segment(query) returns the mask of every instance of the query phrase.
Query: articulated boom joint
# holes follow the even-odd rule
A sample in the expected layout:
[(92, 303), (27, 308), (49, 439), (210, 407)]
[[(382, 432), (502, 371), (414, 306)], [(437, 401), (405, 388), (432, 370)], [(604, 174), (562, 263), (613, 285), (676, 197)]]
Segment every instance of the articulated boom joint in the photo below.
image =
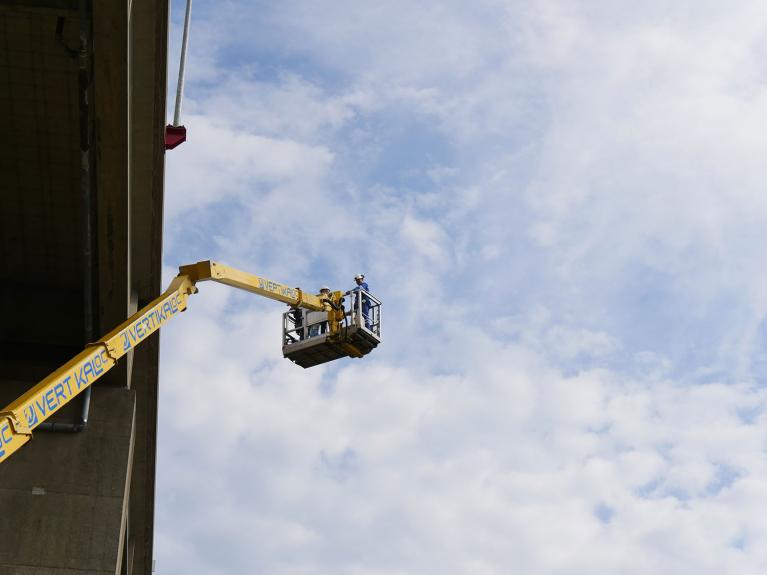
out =
[(296, 299), (295, 303), (289, 305), (292, 307), (298, 308), (301, 307), (303, 300), (303, 293), (301, 289), (297, 287), (295, 289), (297, 293)]
[(380, 301), (367, 291), (361, 291), (345, 306), (342, 292), (323, 287), (315, 294), (211, 261), (203, 261), (179, 267), (179, 273), (164, 292), (97, 341), (86, 344), (86, 348), (0, 411), (0, 464), (32, 438), (32, 431), (82, 391), (86, 389), (118, 363), (118, 359), (133, 350), (169, 321), (187, 309), (187, 297), (198, 292), (197, 283), (210, 280), (288, 304), (290, 308), (283, 316), (283, 356), (305, 368), (344, 357), (362, 358), (380, 343)]
[(27, 424), (24, 418), (19, 416), (19, 414), (14, 411), (4, 411), (0, 413), (0, 418), (4, 417), (8, 418), (10, 424), (14, 433), (25, 435), (32, 435), (32, 431)]
[(85, 348), (98, 347), (102, 347), (105, 349), (107, 356), (116, 362), (119, 359), (120, 355), (115, 347), (108, 341), (98, 341), (86, 344)]

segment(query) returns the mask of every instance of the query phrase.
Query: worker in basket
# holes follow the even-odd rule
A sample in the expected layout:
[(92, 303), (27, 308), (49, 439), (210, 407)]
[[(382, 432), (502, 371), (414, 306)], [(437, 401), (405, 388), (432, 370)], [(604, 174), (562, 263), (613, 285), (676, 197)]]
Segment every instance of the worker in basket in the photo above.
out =
[(361, 309), (366, 328), (370, 330), (370, 300), (360, 291), (370, 292), (369, 287), (365, 280), (365, 274), (359, 274), (354, 277), (357, 287), (356, 287), (346, 293), (346, 295), (355, 294), (354, 307), (355, 311), (360, 309), (360, 297), (361, 299)]
[[(329, 327), (328, 321), (326, 320), (317, 323), (313, 323), (309, 328), (309, 336), (313, 337), (327, 332)], [(320, 288), (320, 298), (326, 299), (330, 297), (330, 287), (324, 286)], [(322, 317), (325, 317), (324, 313)]]

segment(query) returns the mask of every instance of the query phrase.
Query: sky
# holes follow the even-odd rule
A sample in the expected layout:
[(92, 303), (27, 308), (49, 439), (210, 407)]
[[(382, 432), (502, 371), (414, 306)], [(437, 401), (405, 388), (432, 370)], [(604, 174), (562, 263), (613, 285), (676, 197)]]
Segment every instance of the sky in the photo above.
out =
[[(310, 291), (351, 288), (360, 271), (383, 304), (382, 344), (370, 355), (304, 370), (281, 357), (281, 304), (222, 286), (203, 284), (182, 320), (163, 329), (161, 349), (155, 552), (157, 574), (426, 575), (763, 574), (767, 569), (767, 390), (767, 323), (767, 194), (767, 6), (763, 2), (547, 0), (265, 2), (197, 0), (194, 4), (182, 118), (189, 140), (166, 155), (164, 276), (168, 282), (179, 265), (209, 258)], [(168, 107), (171, 119), (184, 5), (173, 3)]]

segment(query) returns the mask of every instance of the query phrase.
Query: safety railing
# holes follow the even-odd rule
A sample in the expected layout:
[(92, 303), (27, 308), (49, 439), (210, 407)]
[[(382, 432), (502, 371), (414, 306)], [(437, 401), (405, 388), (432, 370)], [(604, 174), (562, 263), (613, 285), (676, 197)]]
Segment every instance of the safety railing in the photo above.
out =
[(345, 315), (351, 325), (365, 329), (380, 339), (381, 335), (381, 301), (367, 291), (361, 288), (356, 288), (348, 292), (344, 299)]
[(305, 339), (308, 333), (303, 321), (304, 310), (296, 308), (292, 308), (287, 312), (283, 314), (283, 345), (288, 345), (293, 344)]
[(328, 333), (329, 329), (327, 317), (327, 312), (320, 312), (294, 308), (283, 314), (283, 345), (289, 345)]
[[(358, 288), (346, 293), (343, 299), (344, 318), (340, 325), (341, 329), (356, 328), (366, 330), (381, 340), (381, 301), (365, 290)], [(293, 308), (283, 314), (283, 345), (290, 345), (329, 333), (329, 328), (326, 313)]]

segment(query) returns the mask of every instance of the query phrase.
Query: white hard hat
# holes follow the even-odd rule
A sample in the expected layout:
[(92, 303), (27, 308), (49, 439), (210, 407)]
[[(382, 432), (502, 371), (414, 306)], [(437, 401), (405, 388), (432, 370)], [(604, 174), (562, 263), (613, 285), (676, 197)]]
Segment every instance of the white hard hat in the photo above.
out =
[(320, 292), (329, 292), (330, 290), (330, 288), (326, 286), (322, 286), (320, 289)]
[(364, 274), (357, 274), (354, 279), (357, 280), (364, 280), (365, 277)]

